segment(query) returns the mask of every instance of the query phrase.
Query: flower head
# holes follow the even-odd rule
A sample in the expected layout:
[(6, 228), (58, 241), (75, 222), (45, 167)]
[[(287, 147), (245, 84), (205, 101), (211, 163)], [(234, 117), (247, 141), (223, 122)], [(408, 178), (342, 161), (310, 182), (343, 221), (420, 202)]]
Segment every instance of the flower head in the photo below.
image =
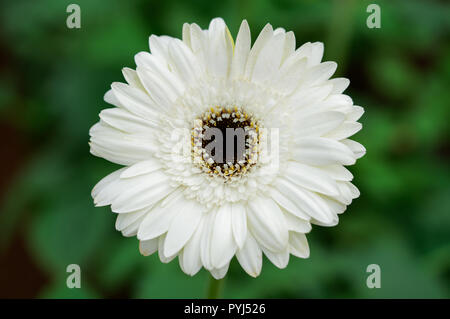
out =
[(161, 261), (168, 262), (178, 256), (180, 267), (186, 274), (194, 275), (204, 266), (216, 279), (224, 276), (234, 255), (248, 275), (257, 276), (261, 270), (263, 253), (279, 268), (287, 267), (290, 254), (303, 258), (309, 257), (309, 249), (305, 234), (311, 230), (311, 225), (335, 226), (339, 216), (360, 192), (351, 182), (353, 175), (343, 166), (351, 165), (365, 153), (364, 146), (348, 138), (362, 128), (357, 121), (363, 113), (363, 107), (353, 105), (352, 99), (343, 93), (350, 81), (342, 78), (330, 79), (337, 66), (335, 62), (322, 62), (323, 43), (307, 43), (296, 49), (294, 34), (267, 24), (252, 45), (248, 24), (243, 20), (235, 44), (223, 19), (213, 19), (207, 31), (194, 24), (184, 24), (182, 40), (166, 36), (150, 36), (150, 52), (140, 52), (135, 57), (137, 69), (123, 68), (123, 74), (127, 83), (113, 83), (104, 100), (115, 107), (100, 112), (100, 121), (90, 129), (92, 154), (124, 166), (101, 180), (91, 192), (97, 206), (109, 205), (117, 215), (116, 228), (126, 236), (138, 236), (141, 254), (148, 255), (158, 251)]

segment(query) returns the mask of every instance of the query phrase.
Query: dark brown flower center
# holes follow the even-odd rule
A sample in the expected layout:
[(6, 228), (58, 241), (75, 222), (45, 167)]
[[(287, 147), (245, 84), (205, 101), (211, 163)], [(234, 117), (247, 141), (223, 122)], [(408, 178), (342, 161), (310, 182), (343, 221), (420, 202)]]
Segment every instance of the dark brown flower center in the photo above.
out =
[(203, 114), (196, 122), (192, 131), (192, 143), (193, 149), (192, 153), (194, 161), (207, 173), (229, 179), (235, 176), (244, 174), (257, 162), (259, 137), (258, 132), (259, 128), (251, 116), (237, 107), (229, 108), (217, 107), (211, 109)]

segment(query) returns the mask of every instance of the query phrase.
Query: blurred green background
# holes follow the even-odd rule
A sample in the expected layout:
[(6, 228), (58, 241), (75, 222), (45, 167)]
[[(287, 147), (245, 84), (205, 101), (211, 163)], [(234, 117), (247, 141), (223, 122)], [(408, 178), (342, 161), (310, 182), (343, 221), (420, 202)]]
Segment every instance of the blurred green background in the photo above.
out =
[[(369, 29), (366, 25), (368, 1), (310, 1), (288, 0), (236, 1), (183, 0), (149, 1), (87, 1), (17, 0), (0, 2), (0, 128), (3, 138), (0, 190), (0, 297), (76, 298), (117, 297), (155, 298), (164, 297), (205, 297), (208, 275), (204, 270), (192, 278), (182, 273), (177, 260), (163, 265), (156, 256), (143, 257), (139, 254), (137, 238), (124, 238), (114, 228), (115, 216), (108, 208), (94, 208), (90, 192), (95, 183), (118, 166), (89, 154), (88, 130), (97, 121), (100, 110), (109, 106), (102, 99), (112, 81), (122, 81), (121, 67), (134, 67), (134, 53), (148, 49), (148, 37), (152, 34), (180, 37), (183, 22), (195, 22), (205, 29), (212, 17), (222, 16), (235, 37), (242, 19), (248, 19), (254, 38), (266, 23), (295, 32), (298, 46), (307, 41), (325, 42), (325, 60), (338, 61), (338, 75), (352, 80), (347, 93), (367, 111), (361, 120), (365, 128), (354, 137), (368, 148), (367, 154), (351, 168), (362, 194), (341, 217), (340, 224), (332, 228), (315, 227), (308, 237), (312, 256), (306, 260), (292, 258), (287, 268), (281, 271), (265, 260), (261, 276), (255, 280), (245, 274), (236, 261), (232, 262), (222, 295), (229, 298), (446, 298), (450, 297), (450, 142), (449, 138), (450, 100), (450, 7), (448, 1), (377, 1), (381, 8), (381, 29)], [(80, 264), (82, 271), (82, 289), (66, 288), (66, 265)], [(73, 2), (81, 6), (81, 29), (68, 29), (66, 7)], [(381, 289), (368, 289), (366, 267), (373, 262), (381, 267)]]

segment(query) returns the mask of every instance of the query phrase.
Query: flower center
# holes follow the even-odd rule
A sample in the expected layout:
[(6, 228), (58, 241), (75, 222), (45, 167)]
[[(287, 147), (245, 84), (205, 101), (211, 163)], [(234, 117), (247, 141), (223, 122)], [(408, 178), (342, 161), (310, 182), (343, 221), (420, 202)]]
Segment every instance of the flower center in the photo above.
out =
[(194, 125), (191, 136), (192, 150), (192, 158), (195, 164), (205, 172), (212, 176), (220, 176), (226, 180), (246, 174), (257, 162), (259, 151), (259, 129), (257, 121), (239, 107), (224, 107), (218, 106), (202, 114), (202, 116), (196, 119)]

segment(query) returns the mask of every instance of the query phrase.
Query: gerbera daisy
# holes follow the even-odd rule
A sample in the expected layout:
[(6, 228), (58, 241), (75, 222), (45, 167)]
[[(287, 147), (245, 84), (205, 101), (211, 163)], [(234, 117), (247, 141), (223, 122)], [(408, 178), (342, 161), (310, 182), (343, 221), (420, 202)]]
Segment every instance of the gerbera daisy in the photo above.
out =
[[(227, 272), (231, 259), (235, 256), (244, 270), (251, 276), (258, 276), (261, 272), (263, 252), (279, 269), (287, 266), (290, 254), (302, 258), (309, 257), (309, 249), (305, 234), (311, 230), (311, 225), (335, 226), (339, 216), (360, 192), (351, 182), (353, 175), (343, 166), (352, 164), (365, 153), (364, 146), (348, 138), (362, 128), (357, 121), (363, 113), (363, 107), (353, 105), (352, 99), (343, 93), (350, 82), (343, 78), (330, 79), (338, 66), (333, 62), (322, 62), (323, 43), (306, 43), (297, 49), (294, 34), (267, 24), (252, 46), (249, 25), (243, 20), (235, 44), (222, 18), (212, 20), (207, 30), (203, 30), (196, 24), (184, 24), (182, 40), (166, 36), (150, 36), (150, 52), (140, 52), (135, 56), (136, 70), (124, 68), (122, 72), (127, 83), (113, 83), (104, 100), (114, 106), (101, 112), (99, 121), (90, 130), (90, 148), (92, 154), (124, 166), (101, 180), (91, 192), (97, 206), (109, 205), (117, 215), (116, 228), (125, 236), (137, 236), (141, 254), (149, 255), (157, 251), (162, 262), (168, 262), (178, 256), (180, 267), (186, 274), (195, 275), (203, 266), (216, 278), (222, 278)], [(231, 144), (231, 152), (225, 149)]]

